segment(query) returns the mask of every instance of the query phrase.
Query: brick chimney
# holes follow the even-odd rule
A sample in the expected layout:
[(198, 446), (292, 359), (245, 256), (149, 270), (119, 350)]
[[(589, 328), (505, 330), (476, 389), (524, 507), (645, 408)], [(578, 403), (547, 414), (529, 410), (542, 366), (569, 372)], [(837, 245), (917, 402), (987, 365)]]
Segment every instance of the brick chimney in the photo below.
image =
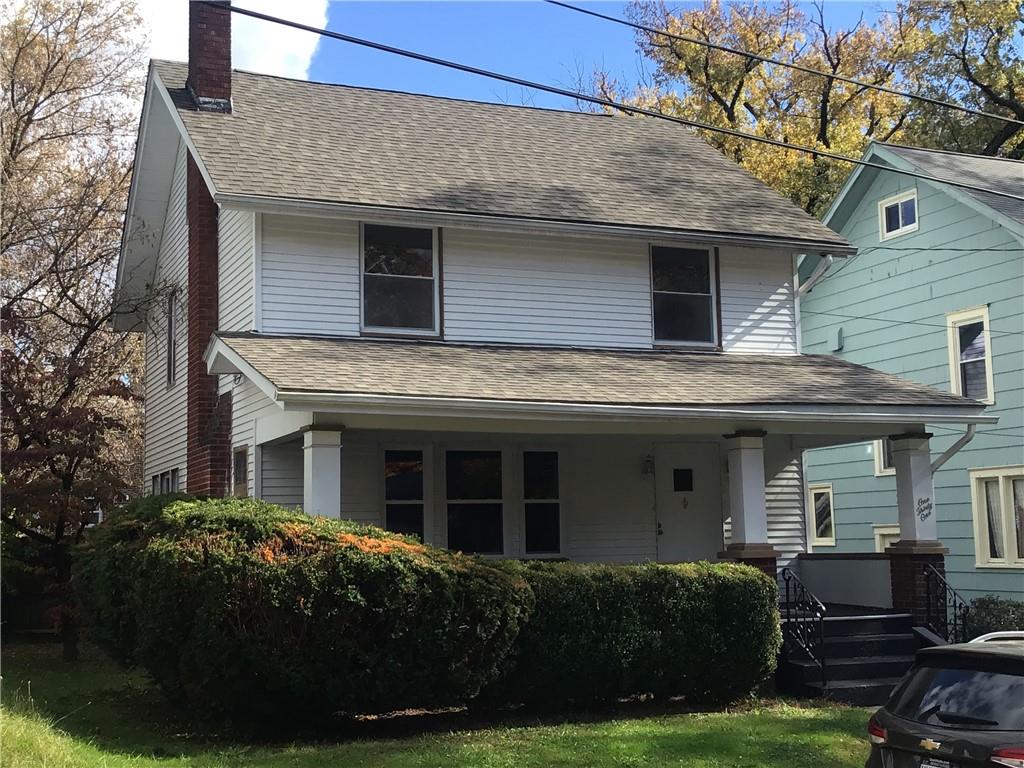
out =
[(208, 0), (192, 0), (189, 4), (189, 51), (187, 88), (199, 109), (212, 111), (231, 112), (231, 21), (230, 0), (212, 2)]

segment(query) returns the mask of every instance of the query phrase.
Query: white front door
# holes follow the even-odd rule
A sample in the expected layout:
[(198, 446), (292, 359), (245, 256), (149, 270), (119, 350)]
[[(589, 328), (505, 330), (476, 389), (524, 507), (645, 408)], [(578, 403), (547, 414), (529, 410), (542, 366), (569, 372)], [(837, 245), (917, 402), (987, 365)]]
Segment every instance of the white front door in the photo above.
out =
[(700, 443), (678, 444), (672, 443), (655, 445), (655, 467), (658, 557), (659, 562), (674, 562), (704, 560), (714, 560), (723, 547), (723, 532), (721, 508), (720, 457), (717, 443)]

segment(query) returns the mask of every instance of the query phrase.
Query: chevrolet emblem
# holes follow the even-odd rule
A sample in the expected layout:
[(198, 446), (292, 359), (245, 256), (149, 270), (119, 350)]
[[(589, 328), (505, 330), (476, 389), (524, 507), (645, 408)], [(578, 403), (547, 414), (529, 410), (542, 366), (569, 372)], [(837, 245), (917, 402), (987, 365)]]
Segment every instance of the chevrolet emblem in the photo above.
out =
[(929, 751), (933, 751), (939, 749), (942, 743), (926, 738), (919, 741), (919, 746), (924, 749)]

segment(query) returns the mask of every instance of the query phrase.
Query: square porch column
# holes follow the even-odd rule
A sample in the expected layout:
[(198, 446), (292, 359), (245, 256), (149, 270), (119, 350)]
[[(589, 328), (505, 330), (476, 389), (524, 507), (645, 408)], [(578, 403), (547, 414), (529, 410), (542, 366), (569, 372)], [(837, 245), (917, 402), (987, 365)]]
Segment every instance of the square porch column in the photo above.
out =
[(307, 514), (339, 519), (341, 515), (341, 468), (342, 432), (338, 430), (325, 430), (311, 429), (303, 434), (303, 509)]
[(739, 561), (758, 568), (774, 579), (777, 573), (777, 563), (778, 553), (768, 541), (765, 489), (764, 446), (765, 431), (745, 431), (725, 436), (729, 478), (729, 496), (731, 519), (731, 543), (718, 557)]
[(885, 549), (890, 558), (891, 588), (894, 609), (911, 614), (915, 626), (925, 626), (930, 618), (933, 624), (945, 621), (945, 594), (936, 588), (933, 595), (928, 595), (927, 567), (931, 566), (944, 578), (944, 556), (948, 551), (938, 539), (930, 449), (930, 433), (892, 435), (900, 535), (900, 540)]

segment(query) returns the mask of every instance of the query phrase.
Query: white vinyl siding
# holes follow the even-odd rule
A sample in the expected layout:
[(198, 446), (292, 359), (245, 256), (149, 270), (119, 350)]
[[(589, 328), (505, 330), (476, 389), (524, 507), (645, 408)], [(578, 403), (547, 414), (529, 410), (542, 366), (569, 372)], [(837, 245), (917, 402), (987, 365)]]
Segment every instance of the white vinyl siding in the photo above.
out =
[(248, 472), (248, 492), (250, 496), (257, 496), (255, 481), (257, 471), (256, 460), (255, 425), (258, 418), (280, 412), (280, 408), (247, 378), (236, 385), (233, 376), (220, 376), (218, 392), (222, 396), (230, 392), (232, 401), (231, 447), (233, 451), (243, 448), (247, 450)]
[(724, 351), (763, 354), (796, 354), (798, 350), (793, 288), (793, 264), (790, 254), (783, 252), (733, 248), (721, 248), (719, 257), (722, 327), (721, 338)]
[(255, 215), (251, 212), (221, 208), (219, 216), (219, 286), (219, 306), (218, 329), (225, 331), (246, 331), (254, 328), (254, 292), (253, 273), (255, 240), (254, 223)]
[(156, 310), (150, 312), (145, 337), (146, 343), (144, 453), (144, 477), (148, 478), (174, 469), (178, 470), (179, 488), (186, 488), (186, 378), (184, 368), (187, 357), (187, 259), (188, 239), (186, 209), (186, 149), (182, 143), (178, 148), (154, 282), (158, 290), (176, 290), (175, 346), (178, 371), (175, 382), (169, 386), (167, 379), (166, 310), (167, 302), (159, 302)]
[(285, 443), (265, 445), (260, 447), (261, 497), (267, 502), (289, 507), (300, 507), (303, 502), (303, 486), (304, 480), (302, 440)]
[[(766, 502), (768, 542), (779, 552), (778, 565), (780, 569), (788, 565), (802, 552), (807, 552), (802, 472), (800, 459), (794, 459), (785, 462), (774, 475), (766, 478)], [(724, 522), (724, 542), (727, 546), (731, 541), (731, 518), (727, 516)], [(775, 465), (775, 457), (769, 454), (765, 467)], [(728, 509), (727, 489), (724, 491), (723, 507)], [(723, 476), (723, 484), (727, 484), (727, 476)]]

